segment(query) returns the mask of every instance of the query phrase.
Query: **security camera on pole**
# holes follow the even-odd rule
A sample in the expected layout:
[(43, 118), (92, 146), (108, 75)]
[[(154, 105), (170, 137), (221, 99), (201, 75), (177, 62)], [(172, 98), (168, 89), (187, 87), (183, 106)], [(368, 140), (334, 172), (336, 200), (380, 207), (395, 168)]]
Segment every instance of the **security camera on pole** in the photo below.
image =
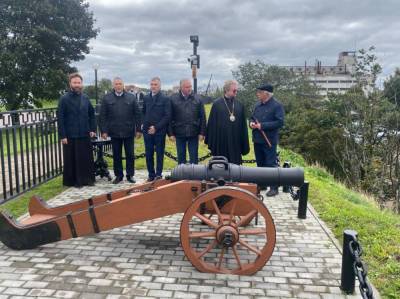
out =
[(193, 54), (188, 58), (188, 62), (190, 62), (192, 71), (194, 93), (197, 94), (197, 69), (201, 68), (200, 67), (200, 55), (197, 54), (197, 48), (199, 44), (199, 39), (198, 35), (191, 35), (190, 38), (190, 42), (193, 43)]

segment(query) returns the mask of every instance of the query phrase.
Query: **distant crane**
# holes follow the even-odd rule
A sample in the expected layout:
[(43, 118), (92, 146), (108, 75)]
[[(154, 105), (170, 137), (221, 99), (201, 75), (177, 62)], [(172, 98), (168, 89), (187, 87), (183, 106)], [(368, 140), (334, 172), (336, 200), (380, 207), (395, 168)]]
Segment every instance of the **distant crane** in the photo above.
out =
[(207, 87), (205, 92), (205, 96), (208, 96), (208, 92), (210, 88), (210, 85), (212, 78), (213, 75), (211, 74)]

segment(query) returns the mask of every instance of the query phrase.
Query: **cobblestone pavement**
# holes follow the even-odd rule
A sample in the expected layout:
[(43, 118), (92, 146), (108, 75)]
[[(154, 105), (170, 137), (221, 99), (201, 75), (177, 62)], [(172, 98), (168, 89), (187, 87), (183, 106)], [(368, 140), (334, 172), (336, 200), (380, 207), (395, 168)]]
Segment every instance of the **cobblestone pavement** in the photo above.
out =
[[(77, 238), (43, 246), (34, 250), (14, 251), (0, 245), (0, 298), (135, 298), (145, 297), (166, 298), (360, 298), (359, 294), (354, 296), (344, 296), (339, 289), (341, 262), (341, 254), (319, 219), (309, 210), (307, 220), (297, 219), (297, 203), (283, 192), (278, 197), (263, 200), (274, 218), (277, 231), (277, 241), (275, 250), (271, 258), (264, 268), (253, 276), (242, 276), (202, 273), (198, 272), (186, 258), (180, 245), (179, 232), (182, 214), (175, 215), (112, 230), (88, 237)], [(129, 186), (125, 183), (114, 186), (105, 180), (99, 180), (94, 187), (70, 188), (50, 201), (50, 205), (58, 205)], [(135, 178), (139, 181), (145, 179), (145, 173), (139, 172)]]

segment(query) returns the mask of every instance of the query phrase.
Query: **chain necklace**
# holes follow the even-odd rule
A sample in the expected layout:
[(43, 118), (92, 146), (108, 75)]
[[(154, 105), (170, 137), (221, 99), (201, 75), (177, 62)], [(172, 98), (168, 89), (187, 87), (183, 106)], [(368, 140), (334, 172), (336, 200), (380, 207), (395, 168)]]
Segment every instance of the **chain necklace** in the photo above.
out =
[(232, 113), (230, 110), (227, 104), (225, 97), (224, 98), (224, 102), (226, 106), (230, 116), (229, 117), (229, 118), (231, 122), (234, 122), (236, 118), (235, 119), (234, 112), (234, 101), (232, 100), (233, 107), (232, 108)]

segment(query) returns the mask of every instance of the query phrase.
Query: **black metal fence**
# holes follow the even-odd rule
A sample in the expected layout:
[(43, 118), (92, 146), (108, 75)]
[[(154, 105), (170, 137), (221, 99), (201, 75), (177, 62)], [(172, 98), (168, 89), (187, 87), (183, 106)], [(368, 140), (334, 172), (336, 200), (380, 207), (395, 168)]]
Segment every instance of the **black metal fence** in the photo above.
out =
[(10, 111), (0, 113), (0, 201), (4, 202), (40, 184), (61, 174), (62, 172), (62, 148), (58, 137), (56, 108), (51, 108), (47, 109), (39, 109)]

